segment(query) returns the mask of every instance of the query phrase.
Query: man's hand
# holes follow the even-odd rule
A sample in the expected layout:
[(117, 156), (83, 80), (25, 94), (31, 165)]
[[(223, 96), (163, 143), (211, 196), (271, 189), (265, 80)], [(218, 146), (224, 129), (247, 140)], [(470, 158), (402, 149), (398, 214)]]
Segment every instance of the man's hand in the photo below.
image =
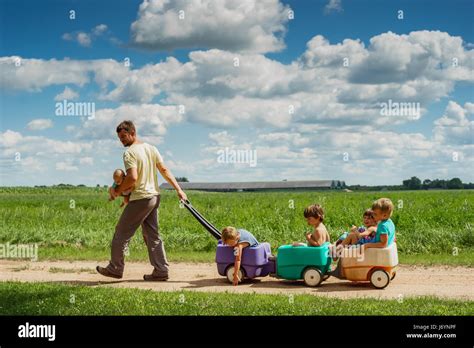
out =
[(188, 200), (186, 193), (182, 190), (178, 190), (177, 193), (180, 200), (184, 200), (184, 201)]

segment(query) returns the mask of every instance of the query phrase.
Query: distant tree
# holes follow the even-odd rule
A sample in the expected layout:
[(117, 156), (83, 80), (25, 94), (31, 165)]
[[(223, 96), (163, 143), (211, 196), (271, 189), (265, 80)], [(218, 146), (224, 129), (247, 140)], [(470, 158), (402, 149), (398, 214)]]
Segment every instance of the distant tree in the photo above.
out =
[(453, 178), (447, 182), (447, 188), (450, 189), (462, 189), (464, 186), (462, 182), (459, 178)]
[(424, 189), (428, 189), (429, 188), (432, 181), (429, 179), (425, 179), (422, 184), (422, 186)]
[(408, 189), (412, 190), (416, 190), (421, 188), (421, 180), (415, 176), (407, 180), (403, 180), (403, 186)]
[(189, 182), (189, 180), (185, 177), (176, 177), (176, 181), (179, 182)]

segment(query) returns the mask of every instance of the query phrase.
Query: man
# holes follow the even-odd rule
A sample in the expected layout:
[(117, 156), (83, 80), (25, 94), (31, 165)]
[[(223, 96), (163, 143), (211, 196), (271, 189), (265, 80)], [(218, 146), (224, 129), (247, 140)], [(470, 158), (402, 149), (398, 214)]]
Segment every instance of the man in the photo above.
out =
[(110, 198), (115, 200), (123, 191), (132, 190), (129, 202), (126, 206), (116, 226), (112, 243), (111, 258), (109, 265), (104, 268), (97, 265), (96, 271), (104, 276), (121, 279), (124, 271), (124, 251), (139, 226), (141, 226), (145, 242), (147, 246), (150, 262), (154, 268), (152, 273), (144, 276), (144, 280), (151, 281), (166, 281), (168, 277), (169, 265), (167, 261), (163, 243), (158, 231), (158, 210), (160, 202), (160, 198), (157, 174), (157, 168), (164, 178), (174, 187), (177, 192), (179, 199), (186, 200), (187, 196), (182, 190), (170, 170), (166, 167), (160, 154), (156, 147), (142, 142), (137, 138), (135, 126), (132, 121), (123, 121), (117, 126), (116, 131), (121, 142), (127, 148), (123, 156), (126, 172), (126, 176), (122, 183), (116, 187), (110, 189)]

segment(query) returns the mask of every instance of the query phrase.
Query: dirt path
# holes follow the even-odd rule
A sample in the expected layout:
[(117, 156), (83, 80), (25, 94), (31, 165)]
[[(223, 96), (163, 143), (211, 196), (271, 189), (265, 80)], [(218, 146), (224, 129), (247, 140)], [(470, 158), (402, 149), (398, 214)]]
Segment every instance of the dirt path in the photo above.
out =
[(227, 283), (226, 279), (218, 275), (215, 264), (205, 263), (172, 263), (170, 267), (170, 280), (166, 282), (143, 282), (143, 274), (151, 272), (151, 267), (148, 263), (127, 262), (124, 278), (120, 280), (103, 277), (95, 272), (96, 265), (106, 266), (104, 262), (86, 261), (57, 261), (39, 262), (0, 260), (0, 281), (13, 280), (28, 282), (53, 282), (92, 286), (92, 287), (105, 286), (150, 289), (158, 291), (177, 291), (182, 290), (251, 293), (307, 294), (343, 298), (352, 298), (371, 297), (389, 299), (397, 299), (416, 296), (431, 295), (443, 298), (474, 300), (474, 268), (441, 266), (432, 267), (414, 266), (400, 266), (394, 281), (385, 290), (377, 290), (371, 287), (369, 283), (355, 283), (339, 280), (332, 277), (323, 283), (321, 287), (315, 288), (306, 287), (302, 282), (285, 281), (270, 277), (247, 280), (241, 285), (234, 287)]

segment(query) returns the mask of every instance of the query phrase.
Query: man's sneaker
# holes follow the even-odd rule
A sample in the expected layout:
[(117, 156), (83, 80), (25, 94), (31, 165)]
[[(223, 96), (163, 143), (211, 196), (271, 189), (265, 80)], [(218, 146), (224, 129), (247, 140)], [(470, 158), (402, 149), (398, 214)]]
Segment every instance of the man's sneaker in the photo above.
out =
[(122, 277), (122, 275), (119, 275), (112, 273), (106, 268), (99, 266), (97, 266), (96, 269), (96, 271), (100, 274), (104, 276), (113, 278), (117, 279), (121, 279)]
[(143, 279), (146, 281), (167, 281), (169, 279), (168, 275), (160, 276), (156, 276), (152, 274), (149, 275), (147, 274), (143, 276)]

